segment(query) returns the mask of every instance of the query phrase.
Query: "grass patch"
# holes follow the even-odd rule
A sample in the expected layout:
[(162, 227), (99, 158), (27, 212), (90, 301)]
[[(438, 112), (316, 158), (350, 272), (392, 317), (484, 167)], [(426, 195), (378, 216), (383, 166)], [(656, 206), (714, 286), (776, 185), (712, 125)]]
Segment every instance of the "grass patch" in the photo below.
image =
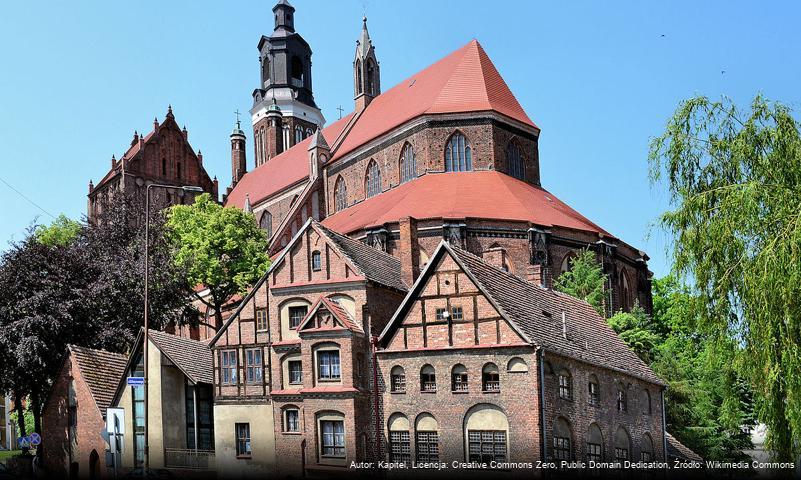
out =
[(0, 451), (0, 463), (5, 463), (8, 458), (21, 454), (21, 450), (14, 450), (12, 451)]

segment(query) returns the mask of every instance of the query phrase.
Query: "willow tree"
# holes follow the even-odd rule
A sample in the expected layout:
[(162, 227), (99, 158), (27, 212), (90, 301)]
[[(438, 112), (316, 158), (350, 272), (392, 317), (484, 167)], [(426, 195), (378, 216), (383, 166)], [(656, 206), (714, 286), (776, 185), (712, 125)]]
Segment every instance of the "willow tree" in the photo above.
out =
[(649, 156), (652, 183), (666, 185), (671, 201), (671, 209), (661, 216), (661, 224), (674, 238), (672, 254), (676, 271), (690, 279), (698, 291), (704, 307), (700, 325), (726, 338), (735, 338), (744, 348), (737, 367), (752, 381), (759, 420), (768, 426), (767, 446), (779, 459), (789, 460), (799, 453), (801, 446), (801, 138), (798, 124), (788, 107), (757, 96), (747, 109), (738, 108), (730, 99), (713, 101), (705, 97), (692, 98), (680, 104), (662, 135), (652, 141)]

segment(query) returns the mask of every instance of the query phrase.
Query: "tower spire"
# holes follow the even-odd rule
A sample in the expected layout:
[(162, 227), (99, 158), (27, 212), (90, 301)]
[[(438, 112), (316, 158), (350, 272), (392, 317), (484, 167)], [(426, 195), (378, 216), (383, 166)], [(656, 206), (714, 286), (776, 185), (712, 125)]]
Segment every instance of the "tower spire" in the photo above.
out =
[(354, 72), (354, 83), (355, 87), (354, 96), (356, 103), (356, 110), (359, 111), (367, 107), (372, 100), (381, 93), (380, 86), (380, 69), (373, 44), (367, 26), (367, 18), (365, 14), (362, 19), (363, 23), (360, 36), (356, 43), (356, 50), (353, 64)]

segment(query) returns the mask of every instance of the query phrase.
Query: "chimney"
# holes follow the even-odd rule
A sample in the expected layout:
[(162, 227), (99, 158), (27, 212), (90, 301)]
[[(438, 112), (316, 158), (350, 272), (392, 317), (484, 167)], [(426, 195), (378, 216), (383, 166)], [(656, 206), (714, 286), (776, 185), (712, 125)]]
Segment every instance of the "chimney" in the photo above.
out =
[(417, 219), (410, 217), (404, 217), (399, 220), (400, 239), (399, 242), (399, 259), (401, 263), (401, 279), (410, 288), (420, 273), (419, 261), (420, 257), (417, 229)]
[(482, 257), (486, 263), (491, 265), (504, 271), (508, 271), (508, 267), (507, 254), (505, 249), (501, 247), (492, 247), (483, 252)]
[(533, 265), (528, 265), (526, 271), (525, 279), (529, 282), (538, 286), (543, 286), (542, 265), (538, 264)]

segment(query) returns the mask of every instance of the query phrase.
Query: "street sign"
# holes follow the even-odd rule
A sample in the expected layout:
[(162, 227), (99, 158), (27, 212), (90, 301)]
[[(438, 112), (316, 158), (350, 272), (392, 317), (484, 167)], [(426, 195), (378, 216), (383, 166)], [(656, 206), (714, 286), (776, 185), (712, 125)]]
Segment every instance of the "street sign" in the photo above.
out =
[(17, 443), (20, 448), (29, 448), (30, 446), (30, 437), (28, 436), (22, 436), (17, 438)]
[(109, 407), (111, 408), (107, 408), (106, 421), (106, 431), (110, 434), (125, 434), (125, 412), (123, 408)]
[(41, 437), (38, 433), (34, 432), (29, 437), (29, 441), (32, 446), (37, 446), (41, 444)]
[(142, 377), (127, 377), (127, 384), (130, 386), (143, 386), (146, 380)]

